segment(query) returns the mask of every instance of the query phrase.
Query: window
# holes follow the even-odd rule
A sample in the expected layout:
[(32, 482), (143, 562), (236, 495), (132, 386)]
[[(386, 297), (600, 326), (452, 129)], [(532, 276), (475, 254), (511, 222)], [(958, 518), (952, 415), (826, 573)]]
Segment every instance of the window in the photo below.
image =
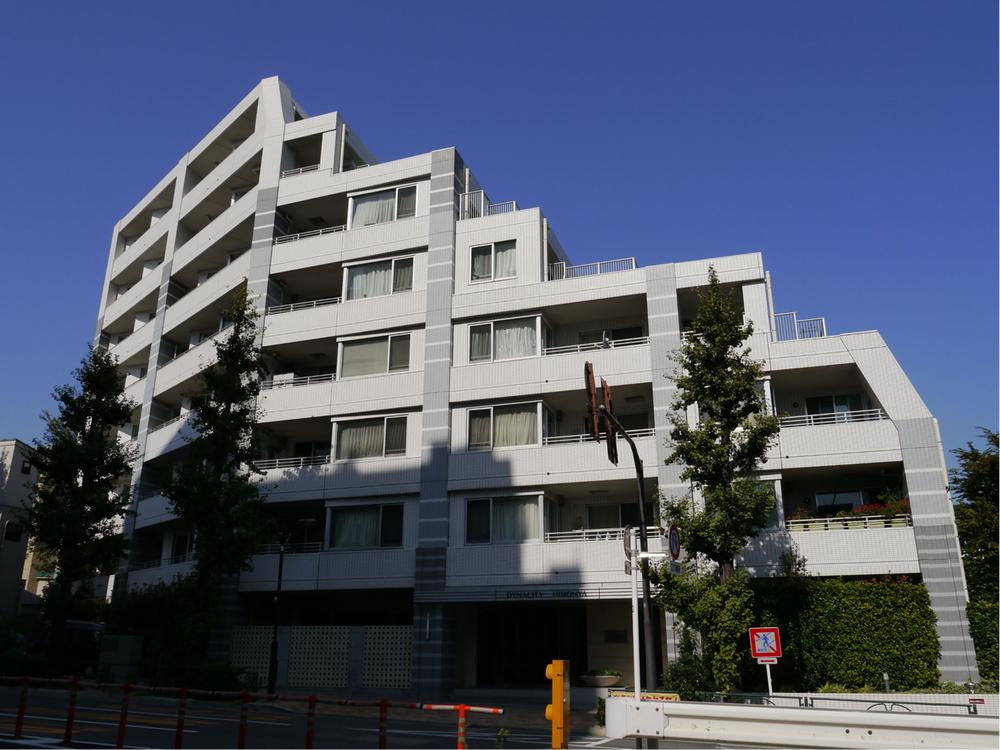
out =
[(410, 334), (397, 335), (344, 342), (342, 346), (341, 365), (341, 377), (350, 377), (409, 370)]
[(417, 188), (415, 184), (366, 194), (353, 196), (351, 200), (352, 207), (351, 222), (351, 228), (375, 225), (392, 221), (403, 218), (415, 216), (416, 212), (416, 196)]
[(861, 393), (851, 393), (827, 396), (810, 397), (806, 399), (807, 414), (820, 414), (843, 413), (862, 410), (866, 400)]
[(470, 362), (510, 359), (537, 355), (537, 317), (530, 317), (489, 322), (489, 323), (470, 325)]
[(17, 543), (21, 542), (22, 530), (20, 525), (13, 521), (9, 521), (5, 523), (4, 534), (4, 541), (8, 542)]
[(405, 257), (356, 265), (347, 267), (346, 281), (344, 296), (346, 300), (350, 300), (381, 296), (412, 290), (413, 266), (413, 257)]
[(337, 448), (336, 457), (340, 460), (398, 455), (404, 455), (406, 451), (406, 416), (394, 416), (371, 419), (346, 421), (337, 423)]
[(29, 460), (25, 459), (22, 462), (20, 470), (22, 474), (31, 474), (31, 464)]
[(538, 444), (537, 425), (538, 403), (530, 403), (474, 409), (468, 411), (469, 422), (468, 445), (470, 450), (477, 450), (525, 445), (534, 445)]
[(466, 506), (466, 544), (507, 543), (518, 543), (539, 538), (538, 496), (476, 499), (468, 500)]
[(834, 491), (817, 493), (815, 497), (817, 514), (821, 517), (834, 516), (839, 512), (852, 510), (866, 503), (869, 496), (868, 490), (848, 490), (846, 491)]
[(394, 504), (336, 508), (331, 509), (330, 548), (401, 547), (403, 542), (403, 504)]
[[(604, 505), (593, 505), (587, 507), (588, 529), (618, 529), (627, 526), (639, 526), (639, 515), (637, 503), (631, 502), (627, 503)], [(647, 502), (644, 506), (647, 526), (656, 525), (658, 521), (653, 503)]]
[(516, 277), (516, 243), (512, 241), (505, 241), (481, 246), (473, 247), (471, 251), (471, 281), (487, 281)]

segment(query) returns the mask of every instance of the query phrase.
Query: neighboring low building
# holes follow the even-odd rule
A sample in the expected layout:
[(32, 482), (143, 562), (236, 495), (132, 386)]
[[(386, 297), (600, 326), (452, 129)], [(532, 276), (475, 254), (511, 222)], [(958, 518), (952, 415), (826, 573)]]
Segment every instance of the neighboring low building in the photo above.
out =
[(24, 585), (23, 570), (28, 544), (28, 536), (21, 519), (24, 506), (28, 503), (31, 490), (37, 479), (37, 473), (31, 462), (32, 450), (30, 446), (16, 439), (0, 440), (0, 618), (11, 618), (17, 614)]
[[(411, 689), (425, 699), (453, 688), (541, 684), (544, 663), (557, 655), (582, 668), (619, 668), (630, 680), (629, 580), (623, 572), (622, 528), (636, 519), (634, 470), (627, 455), (616, 468), (585, 435), (582, 372), (586, 360), (614, 386), (616, 410), (640, 446), (648, 495), (686, 492), (679, 467), (667, 465), (672, 360), (713, 266), (755, 331), (749, 346), (766, 367), (764, 400), (781, 419), (781, 432), (759, 477), (774, 484), (777, 502), (771, 526), (739, 561), (758, 575), (776, 575), (782, 549), (795, 539), (816, 576), (918, 576), (926, 583), (937, 619), (943, 678), (963, 683), (975, 671), (965, 613), (966, 592), (937, 424), (877, 331), (829, 334), (824, 320), (774, 312), (770, 279), (759, 253), (672, 262), (639, 268), (633, 257), (573, 265), (541, 209), (491, 201), (456, 148), (447, 148), (379, 164), (337, 112), (308, 118), (276, 77), (262, 81), (114, 227), (97, 326), (98, 341), (121, 360), (129, 396), (140, 405), (121, 436), (136, 440), (141, 457), (133, 477), (137, 512), (125, 522), (132, 549), (127, 584), (133, 588), (190, 572), (197, 544), (159, 492), (158, 482), (185, 453), (200, 372), (214, 361), (214, 342), (226, 331), (219, 309), (245, 278), (261, 312), (270, 371), (259, 400), (268, 435), (259, 463), (273, 513), (288, 522), (307, 518), (284, 561), (280, 685)], [(261, 549), (237, 585), (244, 619), (234, 638), (234, 659), (265, 670), (279, 558), (272, 544)], [(894, 488), (909, 496), (909, 513), (832, 522), (827, 516), (868, 506), (881, 491)]]

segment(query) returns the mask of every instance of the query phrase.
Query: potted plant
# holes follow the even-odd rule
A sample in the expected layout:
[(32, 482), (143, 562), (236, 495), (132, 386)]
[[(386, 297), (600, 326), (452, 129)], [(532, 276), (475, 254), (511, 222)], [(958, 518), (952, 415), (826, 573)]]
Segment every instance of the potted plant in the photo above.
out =
[(620, 671), (609, 669), (604, 669), (600, 670), (591, 670), (582, 674), (581, 678), (585, 685), (592, 687), (610, 687), (616, 685), (620, 680), (622, 675)]

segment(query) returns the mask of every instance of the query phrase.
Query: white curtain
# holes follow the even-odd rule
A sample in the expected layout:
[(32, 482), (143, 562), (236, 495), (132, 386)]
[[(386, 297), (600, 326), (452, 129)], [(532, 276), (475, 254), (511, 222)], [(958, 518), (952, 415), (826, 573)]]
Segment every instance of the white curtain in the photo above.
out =
[(516, 542), (538, 538), (538, 502), (536, 497), (527, 497), (523, 498), (497, 498), (493, 499), (492, 520), (492, 539), (493, 543)]
[(476, 361), (489, 360), (491, 357), (491, 349), (490, 345), (491, 333), (491, 328), (489, 324), (486, 325), (470, 326), (470, 361)]
[(533, 356), (536, 352), (536, 331), (534, 318), (494, 322), (494, 342), (495, 346), (494, 359), (499, 360), (520, 357)]
[(382, 419), (346, 422), (339, 423), (337, 446), (337, 459), (348, 459), (381, 456), (383, 452), (383, 433), (384, 425)]
[(392, 288), (392, 265), (391, 261), (373, 263), (350, 267), (348, 271), (348, 278), (347, 299), (350, 300), (391, 294)]
[(494, 278), (498, 279), (512, 277), (516, 276), (516, 246), (514, 241), (496, 243), (495, 248), (495, 269)]
[(493, 412), (494, 428), (494, 447), (500, 447), (537, 444), (537, 412), (534, 404), (506, 407), (495, 407)]
[(331, 546), (336, 547), (373, 547), (379, 545), (379, 506), (367, 507), (335, 509), (333, 513), (333, 526)]
[(472, 280), (480, 280), (492, 278), (492, 246), (484, 246), (472, 249)]
[(394, 263), (393, 286), (393, 292), (412, 291), (413, 263), (413, 258), (399, 259)]
[(345, 342), (343, 346), (341, 377), (347, 377), (383, 373), (387, 371), (388, 339), (384, 338)]
[(488, 448), (491, 444), (490, 425), (491, 427), (490, 409), (482, 410), (469, 410), (469, 448)]
[(352, 227), (368, 226), (393, 221), (395, 214), (395, 189), (376, 193), (353, 197), (353, 206)]

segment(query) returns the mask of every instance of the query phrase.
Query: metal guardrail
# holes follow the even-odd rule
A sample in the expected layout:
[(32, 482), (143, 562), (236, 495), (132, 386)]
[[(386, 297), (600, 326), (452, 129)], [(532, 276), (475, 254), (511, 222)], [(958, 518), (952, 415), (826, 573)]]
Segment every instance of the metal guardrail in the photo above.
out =
[(318, 465), (329, 463), (330, 459), (330, 455), (319, 455), (317, 456), (268, 459), (254, 460), (253, 465), (259, 470), (267, 470), (279, 468), (299, 468), (307, 466)]
[(293, 387), (317, 383), (334, 381), (336, 378), (335, 372), (327, 374), (310, 376), (303, 376), (286, 379), (276, 380), (273, 379), (260, 382), (260, 390), (271, 390), (289, 387)]
[(796, 312), (776, 313), (774, 317), (775, 327), (774, 336), (776, 341), (782, 341), (825, 337), (827, 334), (825, 318), (817, 317), (798, 320)]
[(876, 421), (889, 419), (886, 413), (880, 408), (862, 410), (781, 417), (779, 423), (781, 427), (816, 426), (821, 425)]
[[(543, 439), (543, 445), (574, 444), (588, 442), (592, 442), (592, 437), (588, 434), (575, 434), (571, 435), (548, 436)], [(642, 438), (654, 436), (655, 432), (654, 428), (641, 428), (643, 429), (627, 430), (628, 435), (633, 438)]]
[(282, 235), (274, 238), (273, 244), (282, 244), (310, 237), (346, 231), (347, 227), (345, 224), (292, 234)]
[[(546, 532), (543, 539), (547, 543), (609, 541), (622, 541), (624, 533), (624, 528), (607, 528), (603, 529), (585, 529), (569, 531)], [(647, 533), (650, 537), (661, 535), (662, 531), (659, 527), (647, 526)]]
[(568, 265), (562, 262), (553, 263), (548, 266), (547, 280), (551, 281), (585, 277), (625, 271), (635, 270), (638, 266), (634, 257), (576, 265)]
[(785, 526), (788, 531), (809, 532), (891, 528), (900, 528), (912, 526), (912, 517), (909, 513), (889, 516), (851, 516), (826, 518), (786, 520)]
[(341, 297), (334, 297), (295, 303), (272, 306), (265, 309), (265, 315), (270, 315), (318, 307), (341, 303)]
[(283, 170), (280, 175), (282, 178), (320, 170), (320, 164), (313, 164), (315, 165), (310, 165), (293, 169)]
[(483, 190), (459, 194), (459, 219), (463, 220), (510, 213), (520, 210), (518, 204), (514, 200), (497, 203), (491, 202)]
[[(286, 544), (284, 550), (285, 554), (302, 554), (317, 553), (323, 550), (323, 542), (302, 542)], [(256, 548), (254, 554), (259, 555), (276, 555), (281, 553), (281, 543), (261, 544)]]
[(584, 352), (627, 347), (649, 344), (649, 337), (644, 336), (626, 339), (607, 339), (603, 341), (583, 344), (552, 347), (543, 349), (543, 355), (547, 356), (567, 353)]

